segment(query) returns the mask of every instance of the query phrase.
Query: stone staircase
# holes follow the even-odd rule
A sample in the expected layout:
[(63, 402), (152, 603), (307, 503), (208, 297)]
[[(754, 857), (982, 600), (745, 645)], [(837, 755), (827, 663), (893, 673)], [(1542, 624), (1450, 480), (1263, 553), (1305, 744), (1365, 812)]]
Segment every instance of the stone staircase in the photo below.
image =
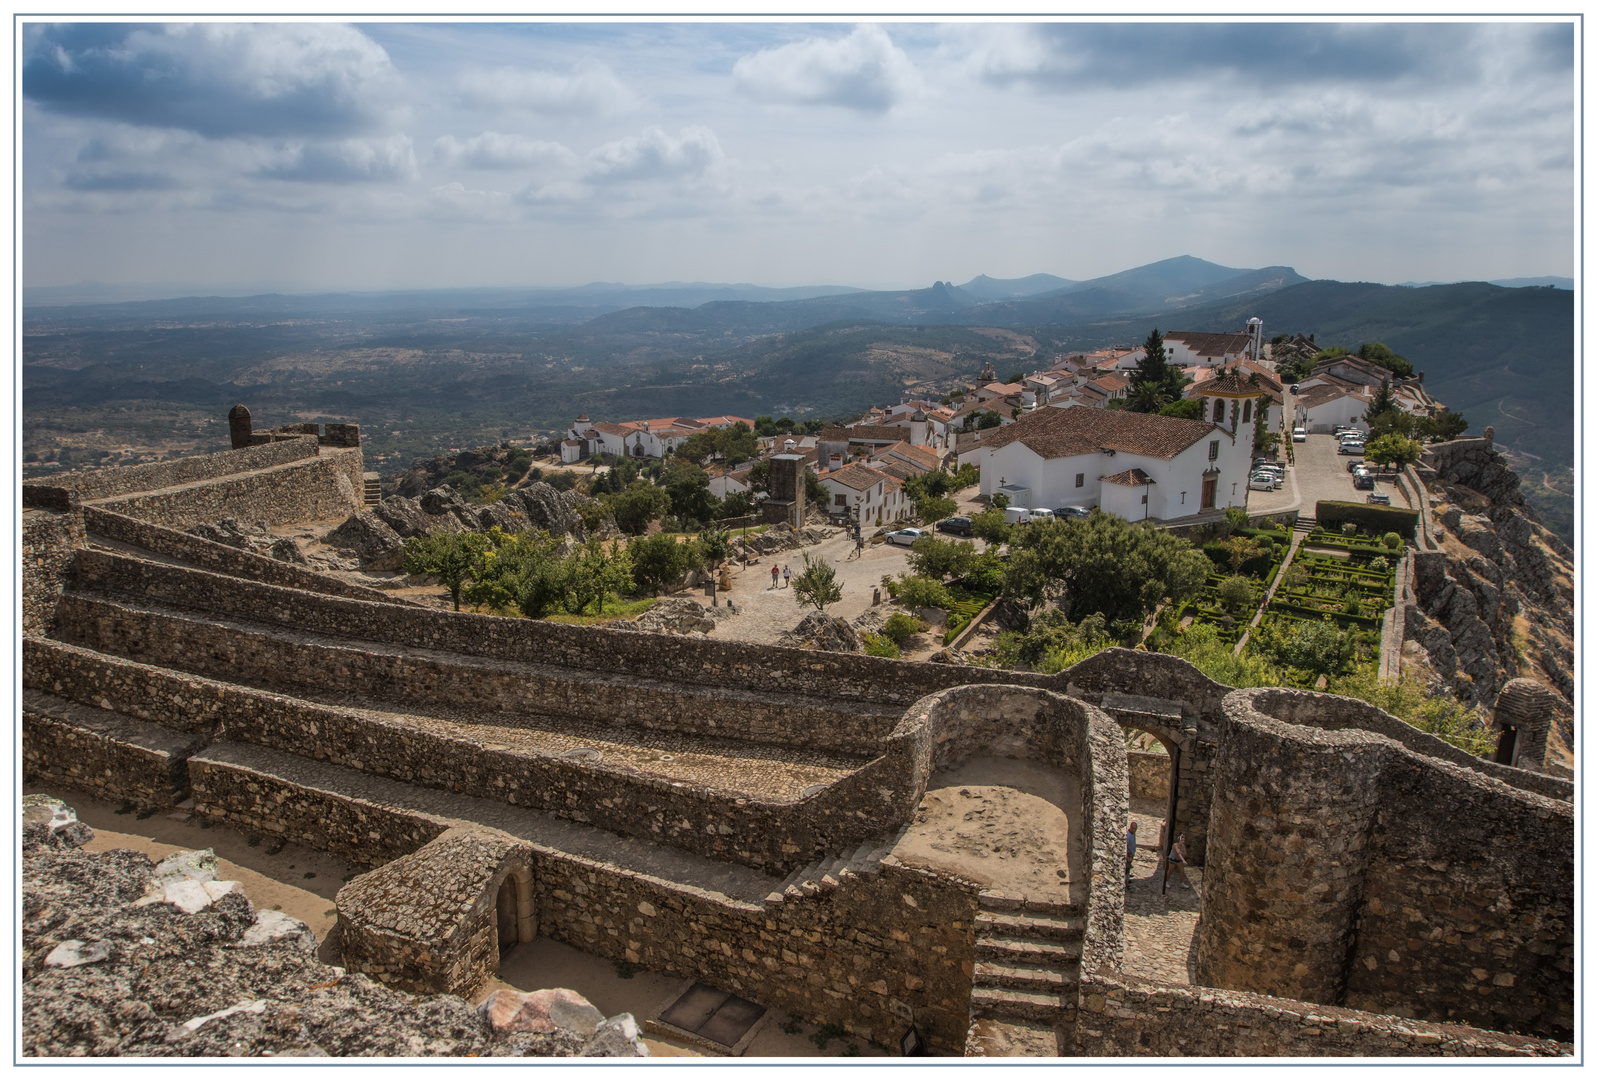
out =
[(796, 871), (764, 897), (764, 903), (769, 906), (802, 899), (833, 890), (845, 882), (855, 879), (862, 875), (873, 876), (880, 872), (882, 860), (891, 852), (908, 830), (907, 826), (885, 841), (869, 841), (852, 850), (836, 856), (828, 856)]
[(972, 1027), (968, 1055), (994, 1056), (993, 1044), (1005, 1045), (1002, 1056), (1054, 1056), (1062, 1038), (1067, 1040), (1076, 1018), (1082, 946), (1087, 918), (1079, 904), (1030, 898), (1022, 899), (984, 891), (979, 897), (975, 928), (975, 963), (971, 1004)]
[(1317, 525), (1317, 519), (1312, 516), (1307, 516), (1300, 514), (1297, 518), (1294, 524), (1294, 532), (1298, 532), (1306, 534), (1310, 533)]
[(380, 475), (375, 472), (363, 472), (363, 505), (369, 507), (377, 505), (382, 499), (380, 480)]

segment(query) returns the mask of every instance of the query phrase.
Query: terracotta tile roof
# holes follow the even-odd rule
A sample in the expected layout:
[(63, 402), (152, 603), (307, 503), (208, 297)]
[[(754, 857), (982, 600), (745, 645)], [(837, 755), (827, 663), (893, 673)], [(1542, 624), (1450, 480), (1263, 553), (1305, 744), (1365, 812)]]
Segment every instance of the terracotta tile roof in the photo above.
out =
[(1131, 487), (1152, 485), (1154, 481), (1149, 475), (1139, 468), (1133, 468), (1119, 473), (1100, 477), (1102, 482)]
[(828, 472), (822, 475), (823, 480), (835, 481), (855, 490), (866, 490), (889, 478), (886, 474), (874, 468), (855, 463)]
[(1355, 390), (1333, 385), (1314, 386), (1296, 397), (1296, 403), (1306, 408), (1313, 408), (1345, 397), (1365, 401), (1369, 399)]
[(1268, 389), (1260, 383), (1250, 382), (1248, 378), (1235, 371), (1228, 371), (1202, 383), (1202, 394), (1213, 396), (1233, 396), (1238, 397), (1263, 396), (1268, 393)]
[(878, 458), (890, 455), (901, 458), (925, 470), (936, 469), (940, 463), (940, 456), (933, 450), (927, 447), (901, 443), (887, 448), (879, 453)]
[(1090, 384), (1103, 390), (1110, 394), (1130, 386), (1131, 380), (1118, 374), (1107, 374), (1093, 380)]
[(1216, 430), (1214, 425), (1205, 422), (1116, 410), (1088, 408), (1045, 408), (1023, 416), (1014, 423), (990, 432), (982, 446), (997, 448), (1019, 441), (1043, 458), (1050, 459), (1092, 453), (1105, 449), (1141, 454), (1168, 459), (1173, 457)]
[(726, 415), (720, 416), (696, 419), (696, 423), (712, 427), (719, 426), (731, 426), (740, 422), (745, 424), (752, 430), (755, 422), (747, 418)]
[(1181, 342), (1191, 351), (1200, 356), (1215, 356), (1238, 355), (1247, 350), (1252, 341), (1247, 333), (1223, 333), (1168, 331), (1163, 336), (1166, 340), (1173, 339)]
[(1025, 388), (1022, 383), (1008, 383), (992, 382), (984, 385), (981, 389), (998, 396), (1007, 396), (1022, 392)]
[(634, 433), (640, 429), (632, 424), (620, 424), (605, 422), (595, 422), (590, 430), (605, 434), (620, 436), (626, 436)]

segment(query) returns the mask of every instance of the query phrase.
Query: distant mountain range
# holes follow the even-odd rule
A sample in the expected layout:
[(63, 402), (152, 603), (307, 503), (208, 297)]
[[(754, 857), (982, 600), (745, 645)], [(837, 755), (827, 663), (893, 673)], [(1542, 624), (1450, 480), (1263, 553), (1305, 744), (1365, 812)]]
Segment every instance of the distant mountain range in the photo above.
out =
[[(1546, 276), (1542, 277), (1526, 277), (1491, 280), (1485, 283), (1507, 288), (1548, 287), (1573, 291), (1574, 281), (1571, 277)], [(1423, 287), (1444, 284), (1461, 284), (1466, 282), (1450, 282), (1428, 281), (1426, 282), (1404, 282), (1399, 284), (1405, 287)]]

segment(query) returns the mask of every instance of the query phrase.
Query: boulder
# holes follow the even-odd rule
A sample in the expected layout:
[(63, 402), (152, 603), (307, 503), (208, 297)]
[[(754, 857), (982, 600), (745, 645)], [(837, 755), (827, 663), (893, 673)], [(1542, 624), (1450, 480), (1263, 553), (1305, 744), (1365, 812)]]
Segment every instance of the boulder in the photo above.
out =
[(605, 1021), (604, 1015), (583, 996), (569, 989), (555, 988), (526, 993), (509, 989), (496, 990), (479, 1007), (479, 1012), (497, 1036), (525, 1032), (537, 1034), (564, 1032), (586, 1039), (592, 1037)]
[(632, 1058), (649, 1057), (650, 1053), (642, 1041), (640, 1032), (634, 1017), (629, 1013), (622, 1013), (603, 1022), (579, 1052), (579, 1057)]
[(424, 512), (416, 499), (396, 495), (384, 499), (371, 510), (402, 538), (407, 538), (424, 535), (431, 530), (438, 527), (438, 521)]
[(844, 653), (862, 651), (862, 646), (858, 633), (845, 621), (818, 611), (807, 615), (793, 630), (781, 636), (780, 644), (795, 647), (823, 651)]
[(462, 497), (448, 485), (441, 485), (423, 493), (418, 501), (421, 509), (429, 515), (438, 515), (450, 513), (459, 508), (464, 508), (466, 504)]
[(496, 526), (507, 532), (512, 533), (526, 530), (530, 522), (518, 503), (512, 503), (507, 499), (503, 499), (479, 508), (478, 513), (479, 527), (485, 531)]
[(314, 952), (317, 948), (317, 941), (314, 933), (304, 922), (276, 910), (269, 909), (256, 912), (256, 920), (234, 947), (247, 948), (276, 944), (286, 944), (306, 952)]
[(353, 550), (363, 570), (394, 571), (402, 568), (404, 557), (403, 539), (372, 510), (361, 510), (325, 536), (323, 541), (331, 547)]
[(71, 968), (107, 960), (111, 954), (106, 943), (97, 941), (90, 943), (75, 939), (62, 942), (46, 956), (44, 963), (46, 967), (63, 968)]
[(300, 565), (305, 565), (307, 561), (297, 542), (291, 538), (284, 537), (278, 539), (271, 543), (266, 552), (269, 557), (275, 560)]
[[(592, 500), (573, 491), (560, 492), (542, 481), (517, 490), (506, 496), (506, 501), (520, 504), (532, 526), (554, 536), (569, 535), (581, 542), (587, 539), (587, 530), (576, 508)], [(603, 524), (599, 531), (601, 535), (614, 528), (613, 520)]]
[(660, 600), (631, 623), (629, 628), (648, 632), (677, 634), (706, 633), (713, 631), (715, 624), (702, 606), (693, 600), (681, 597), (668, 597)]
[(43, 794), (25, 795), (22, 800), (22, 835), (24, 852), (46, 849), (57, 850), (77, 848), (93, 839), (94, 833), (91, 828), (77, 819), (74, 810), (59, 799)]

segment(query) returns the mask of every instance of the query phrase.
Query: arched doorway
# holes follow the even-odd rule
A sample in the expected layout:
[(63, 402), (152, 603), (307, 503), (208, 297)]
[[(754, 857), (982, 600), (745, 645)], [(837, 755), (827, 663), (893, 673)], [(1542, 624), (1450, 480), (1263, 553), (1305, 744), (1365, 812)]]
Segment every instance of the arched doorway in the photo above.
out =
[(502, 957), (517, 944), (532, 941), (536, 935), (536, 923), (530, 877), (526, 869), (518, 867), (512, 869), (504, 875), (495, 892), (495, 916), (499, 955)]
[[(1124, 725), (1127, 759), (1131, 819), (1139, 823), (1138, 848), (1151, 854), (1157, 863), (1175, 840), (1175, 822), (1179, 787), (1180, 747), (1162, 733)], [(1146, 858), (1137, 861), (1146, 865)]]

